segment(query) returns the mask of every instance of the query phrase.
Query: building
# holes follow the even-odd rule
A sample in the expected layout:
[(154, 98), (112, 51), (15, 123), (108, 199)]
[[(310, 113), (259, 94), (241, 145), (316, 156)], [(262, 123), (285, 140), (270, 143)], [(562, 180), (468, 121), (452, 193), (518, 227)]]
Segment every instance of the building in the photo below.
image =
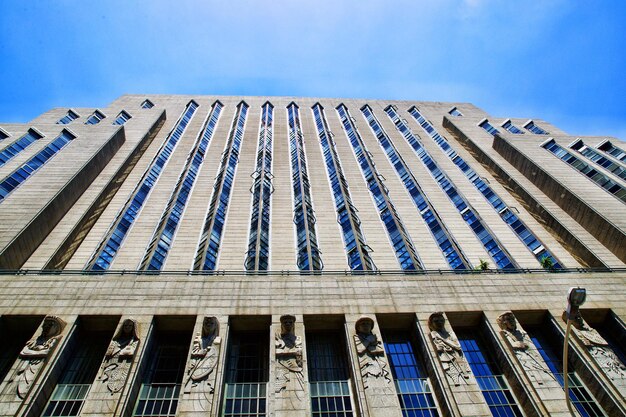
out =
[(56, 108), (25, 124), (0, 124), (0, 320), (3, 342), (0, 360), (0, 414), (7, 416), (304, 416), (567, 416), (561, 356), (566, 324), (561, 319), (570, 286), (586, 287), (588, 296), (571, 334), (568, 367), (573, 406), (582, 416), (626, 415), (626, 208), (626, 144), (614, 138), (570, 136), (544, 120), (499, 119), (468, 103), (454, 103), (276, 97), (148, 96), (127, 95), (102, 108)]

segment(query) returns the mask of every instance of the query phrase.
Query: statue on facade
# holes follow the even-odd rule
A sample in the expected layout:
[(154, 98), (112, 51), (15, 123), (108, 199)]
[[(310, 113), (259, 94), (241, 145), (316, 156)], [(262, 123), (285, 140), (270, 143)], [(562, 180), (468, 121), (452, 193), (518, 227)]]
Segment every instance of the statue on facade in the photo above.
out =
[(463, 354), (460, 344), (456, 338), (446, 330), (445, 325), (446, 321), (443, 312), (436, 312), (431, 314), (428, 320), (428, 326), (431, 331), (430, 335), (444, 370), (449, 380), (457, 386), (463, 381), (469, 379), (470, 372), (468, 364)]
[(355, 324), (356, 333), (354, 339), (359, 360), (359, 365), (365, 389), (374, 383), (376, 379), (382, 378), (386, 384), (391, 382), (390, 374), (388, 368), (384, 355), (384, 348), (382, 343), (373, 332), (374, 322), (370, 317), (361, 317)]
[(187, 371), (188, 378), (185, 384), (184, 393), (193, 395), (194, 402), (193, 405), (195, 411), (207, 411), (211, 410), (213, 401), (213, 394), (215, 390), (215, 386), (216, 370), (219, 360), (221, 341), (219, 334), (219, 322), (216, 316), (206, 316), (203, 320), (201, 333), (197, 334), (193, 342), (189, 365)]
[(501, 314), (497, 319), (497, 323), (501, 330), (501, 334), (508, 342), (523, 368), (531, 380), (540, 385), (544, 383), (543, 377), (546, 375), (553, 379), (554, 377), (541, 357), (538, 351), (534, 347), (527, 333), (520, 330), (517, 326), (516, 318), (512, 312), (508, 311)]
[(281, 327), (281, 331), (275, 335), (275, 352), (277, 364), (275, 382), (275, 392), (278, 393), (285, 390), (293, 391), (298, 399), (300, 399), (299, 393), (303, 392), (304, 388), (303, 371), (303, 350), (301, 337), (295, 335), (295, 324), (296, 318), (292, 315), (284, 315), (280, 317)]
[[(609, 378), (613, 380), (620, 379), (626, 379), (626, 366), (620, 360), (611, 348), (606, 340), (593, 328), (588, 325), (584, 320), (579, 310), (572, 320), (573, 331), (579, 340), (587, 349), (596, 362)], [(565, 322), (567, 322), (566, 312), (564, 312), (562, 317)]]
[(111, 342), (105, 354), (105, 361), (103, 367), (101, 378), (102, 382), (106, 382), (107, 386), (112, 395), (122, 390), (128, 377), (134, 356), (139, 343), (137, 322), (132, 319), (126, 319)]
[(66, 323), (57, 316), (46, 316), (41, 326), (41, 332), (39, 336), (27, 342), (19, 355), (20, 363), (16, 372), (17, 378), (17, 394), (19, 398), (24, 399), (28, 393), (34, 381), (43, 367), (47, 359), (58, 344), (61, 338), (61, 334)]

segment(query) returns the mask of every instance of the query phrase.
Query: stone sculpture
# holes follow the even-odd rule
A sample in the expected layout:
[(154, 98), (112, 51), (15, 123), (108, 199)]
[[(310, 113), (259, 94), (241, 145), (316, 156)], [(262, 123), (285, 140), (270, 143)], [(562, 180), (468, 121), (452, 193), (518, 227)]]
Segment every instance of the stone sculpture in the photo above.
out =
[(277, 364), (275, 376), (275, 392), (278, 393), (282, 391), (293, 391), (297, 398), (300, 398), (304, 390), (302, 351), (302, 342), (301, 337), (295, 335), (295, 324), (296, 318), (292, 315), (284, 315), (280, 317), (281, 327), (280, 334), (275, 334), (275, 352)]
[(456, 338), (446, 330), (445, 325), (446, 321), (443, 312), (436, 312), (431, 314), (428, 320), (428, 326), (431, 331), (430, 335), (443, 367), (448, 379), (456, 386), (460, 385), (462, 381), (466, 382), (470, 374), (469, 366), (463, 354), (460, 344)]
[(371, 385), (376, 384), (374, 380), (383, 378), (385, 384), (389, 384), (391, 380), (387, 364), (384, 355), (384, 348), (382, 343), (372, 331), (374, 327), (374, 321), (368, 317), (361, 317), (355, 324), (356, 333), (354, 339), (359, 360), (359, 365), (365, 389)]
[(116, 393), (122, 390), (129, 374), (133, 358), (139, 343), (137, 322), (132, 319), (126, 319), (111, 342), (105, 354), (105, 359), (101, 376), (101, 380), (107, 384), (107, 387), (112, 394)]
[(512, 312), (508, 311), (501, 314), (497, 319), (497, 323), (501, 329), (501, 333), (507, 341), (530, 379), (540, 385), (544, 384), (544, 377), (547, 376), (554, 379), (554, 377), (541, 357), (539, 352), (535, 349), (528, 334), (518, 329), (516, 318)]
[(16, 372), (17, 378), (17, 394), (19, 398), (24, 399), (28, 393), (34, 381), (43, 367), (47, 359), (58, 344), (61, 338), (61, 333), (66, 323), (57, 316), (46, 316), (41, 326), (41, 334), (28, 342), (21, 351), (19, 355), (20, 363)]

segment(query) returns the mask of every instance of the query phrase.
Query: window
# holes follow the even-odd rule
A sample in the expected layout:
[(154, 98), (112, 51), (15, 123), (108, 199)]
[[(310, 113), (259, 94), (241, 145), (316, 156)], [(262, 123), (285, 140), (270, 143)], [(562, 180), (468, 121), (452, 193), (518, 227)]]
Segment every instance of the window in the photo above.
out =
[(406, 229), (394, 207), (381, 176), (377, 171), (369, 153), (355, 127), (353, 120), (344, 104), (340, 104), (336, 109), (347, 137), (352, 146), (354, 152), (369, 190), (376, 205), (380, 217), (386, 230), (397, 259), (402, 270), (411, 270), (424, 269)]
[(44, 137), (41, 134), (30, 128), (26, 135), (17, 140), (0, 151), (0, 168), (4, 165), (10, 160), (37, 140), (38, 140)]
[(439, 246), (442, 253), (451, 269), (457, 269), (461, 270), (469, 268), (469, 264), (461, 251), (459, 246), (450, 233), (429, 200), (426, 195), (422, 190), (413, 174), (402, 158), (374, 115), (370, 107), (366, 105), (361, 110), (369, 125), (386, 154), (389, 161), (395, 169), (398, 176), (400, 178), (424, 221), (428, 227), (435, 241)]
[(626, 161), (626, 151), (625, 151), (618, 147), (614, 145), (609, 141), (606, 142), (599, 146), (599, 149), (607, 153), (613, 157), (621, 161)]
[(59, 124), (68, 124), (79, 117), (76, 113), (71, 110), (68, 110), (67, 114), (56, 123)]
[(9, 137), (10, 135), (5, 131), (1, 128), (0, 129), (0, 141), (1, 141)]
[(316, 103), (312, 109), (325, 162), (326, 170), (333, 194), (337, 215), (337, 219), (341, 229), (349, 266), (351, 270), (376, 270), (370, 255), (371, 250), (365, 241), (357, 211), (352, 202), (349, 189), (337, 153), (333, 136), (328, 128), (322, 105)]
[(269, 350), (269, 340), (267, 332), (241, 331), (235, 331), (231, 330), (226, 365), (221, 417), (238, 417), (242, 416), (253, 417), (265, 417), (267, 406), (267, 384), (269, 380)]
[(448, 113), (453, 116), (459, 117), (464, 115), (456, 108), (458, 107), (453, 107)]
[(117, 117), (113, 123), (113, 125), (124, 125), (126, 122), (127, 121), (133, 117), (125, 111), (122, 110)]
[(99, 111), (97, 110), (86, 120), (85, 124), (92, 125), (98, 124), (101, 120), (103, 120), (106, 116)]
[(344, 336), (338, 331), (310, 332), (306, 331), (306, 341), (308, 371), (310, 386), (311, 407), (312, 417), (351, 417), (355, 415), (350, 388), (350, 378), (348, 368), (348, 363), (345, 352)]
[(523, 127), (526, 129), (531, 132), (535, 134), (542, 135), (546, 135), (549, 133), (544, 130), (538, 126), (532, 121), (530, 121)]
[(455, 332), (459, 341), (464, 354), (481, 390), (493, 416), (511, 416), (524, 417), (515, 399), (499, 366), (490, 353), (486, 348), (484, 343), (480, 337), (476, 335), (476, 331), (468, 330)]
[(159, 178), (165, 165), (174, 151), (188, 124), (198, 108), (198, 103), (190, 101), (172, 130), (164, 142), (127, 201), (123, 209), (117, 216), (115, 221), (100, 244), (89, 263), (87, 269), (100, 271), (109, 269), (125, 237), (129, 231)]
[(181, 173), (175, 188), (161, 217), (157, 227), (147, 248), (139, 269), (158, 270), (162, 269), (172, 244), (176, 232), (195, 182), (204, 161), (205, 155), (221, 112), (222, 105), (218, 100), (214, 105), (205, 123), (205, 128), (202, 134), (197, 137), (194, 147), (188, 156), (185, 166)]
[(210, 206), (206, 217), (202, 234), (196, 255), (194, 266), (194, 270), (214, 271), (217, 264), (217, 260), (231, 192), (234, 182), (236, 169), (239, 159), (239, 152), (243, 138), (244, 128), (249, 106), (243, 101), (238, 104), (236, 117), (233, 121), (224, 153), (223, 153), (219, 171), (215, 180)]
[(512, 123), (510, 120), (508, 120), (501, 126), (503, 127), (509, 132), (515, 134), (523, 134), (525, 133), (514, 125)]
[(0, 331), (3, 341), (3, 347), (0, 351), (0, 381), (4, 381), (6, 377), (24, 346), (38, 329), (38, 327), (44, 316), (15, 316), (3, 315), (0, 319)]
[(273, 191), (272, 182), (272, 148), (273, 126), (273, 106), (268, 102), (263, 104), (257, 149), (256, 169), (252, 175), (253, 183), (251, 190), (253, 197), (247, 256), (245, 262), (245, 270), (267, 270), (269, 263), (269, 236), (271, 195)]
[(144, 109), (150, 109), (154, 107), (154, 105), (150, 100), (146, 99), (146, 101), (145, 99), (141, 105), (141, 108)]
[(491, 125), (488, 120), (484, 120), (478, 125), (482, 128), (488, 133), (494, 136), (499, 132), (496, 128)]
[(0, 182), (0, 203), (16, 188), (24, 182), (52, 158), (72, 140), (76, 137), (64, 129), (61, 134), (44, 148)]
[[(429, 121), (422, 116), (416, 107), (412, 107), (409, 112), (433, 141), (439, 146), (452, 162), (462, 171), (465, 176), (484, 197), (493, 208), (508, 225), (518, 237), (533, 254), (539, 262), (543, 262), (544, 257), (552, 260), (553, 268), (558, 269), (562, 267), (558, 261), (547, 249), (522, 221), (519, 217), (511, 212), (511, 211), (501, 199), (482, 177), (480, 177), (452, 147), (446, 139), (441, 135), (437, 131)], [(499, 256), (497, 258), (492, 255), (498, 266), (502, 262), (503, 258)]]
[(570, 147), (575, 150), (586, 158), (599, 165), (611, 172), (620, 178), (626, 181), (626, 167), (614, 161), (609, 158), (604, 156), (599, 152), (593, 148), (586, 145), (580, 140)]

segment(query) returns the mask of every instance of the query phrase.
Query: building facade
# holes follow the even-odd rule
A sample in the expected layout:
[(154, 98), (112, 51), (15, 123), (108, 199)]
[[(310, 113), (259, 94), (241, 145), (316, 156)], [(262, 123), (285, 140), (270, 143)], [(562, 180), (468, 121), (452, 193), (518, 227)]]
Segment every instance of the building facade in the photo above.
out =
[(570, 396), (575, 412), (583, 416), (626, 416), (626, 143), (614, 138), (572, 136), (543, 120), (497, 118), (468, 103), (453, 103), (280, 97), (152, 96), (126, 95), (104, 108), (54, 108), (26, 124), (0, 124), (0, 328), (4, 339), (0, 359), (0, 414), (7, 416), (364, 416), (570, 416), (564, 395), (563, 344), (566, 326), (562, 318), (568, 288), (578, 285), (587, 289), (587, 301), (572, 326), (567, 362)]

